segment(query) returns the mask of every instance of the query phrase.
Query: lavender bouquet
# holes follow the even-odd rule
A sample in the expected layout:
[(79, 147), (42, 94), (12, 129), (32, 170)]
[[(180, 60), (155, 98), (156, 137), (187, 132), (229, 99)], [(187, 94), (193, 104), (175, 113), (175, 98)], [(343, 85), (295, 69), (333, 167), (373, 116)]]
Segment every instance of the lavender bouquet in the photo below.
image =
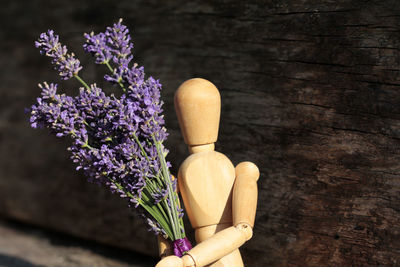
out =
[(172, 241), (175, 255), (180, 256), (192, 247), (186, 237), (182, 219), (183, 213), (176, 190), (176, 183), (169, 171), (170, 164), (166, 161), (167, 149), (162, 145), (167, 136), (162, 113), (163, 103), (160, 99), (161, 83), (152, 77), (145, 78), (144, 68), (132, 62), (132, 53), (133, 45), (127, 27), (123, 25), (121, 20), (103, 33), (84, 34), (85, 42), (84, 51), (93, 55), (96, 64), (103, 65), (111, 72), (104, 76), (105, 80), (121, 89), (120, 97), (114, 94), (107, 95), (94, 83), (89, 85), (78, 75), (82, 68), (79, 61), (73, 53), (69, 53), (66, 47), (59, 42), (59, 36), (51, 30), (41, 34), (39, 39), (34, 43), (42, 55), (47, 55), (63, 80), (75, 78), (82, 86), (74, 97), (58, 93), (58, 85), (54, 83), (40, 83), (41, 95), (30, 109), (30, 123), (33, 128), (47, 128), (58, 137), (70, 137), (72, 143), (68, 149), (71, 153), (71, 159), (77, 166), (77, 170), (82, 169), (90, 181), (107, 186), (113, 192), (128, 200), (146, 220), (152, 231)]

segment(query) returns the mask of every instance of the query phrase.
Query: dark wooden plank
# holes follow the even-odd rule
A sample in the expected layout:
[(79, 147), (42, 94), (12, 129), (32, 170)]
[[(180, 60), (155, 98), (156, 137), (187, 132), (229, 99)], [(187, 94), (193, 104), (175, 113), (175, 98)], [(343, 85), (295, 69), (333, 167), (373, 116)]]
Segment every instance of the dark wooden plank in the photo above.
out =
[[(244, 260), (251, 266), (318, 266), (323, 264), (350, 266), (396, 266), (400, 260), (400, 194), (400, 95), (399, 90), (400, 6), (396, 0), (372, 1), (190, 1), (117, 1), (71, 1), (63, 3), (36, 0), (25, 3), (6, 1), (0, 12), (1, 32), (0, 115), (0, 208), (3, 214), (68, 232), (141, 251), (154, 253), (154, 246), (137, 220), (130, 220), (123, 202), (103, 190), (86, 183), (69, 162), (64, 143), (47, 136), (44, 132), (30, 130), (22, 110), (31, 104), (38, 92), (34, 85), (39, 81), (56, 79), (46, 62), (31, 45), (38, 33), (51, 27), (56, 29), (81, 57), (80, 32), (94, 29), (98, 32), (121, 16), (133, 30), (138, 62), (144, 64), (148, 73), (160, 79), (164, 85), (163, 95), (170, 138), (168, 144), (171, 150), (170, 158), (175, 171), (186, 155), (186, 149), (180, 136), (172, 101), (174, 91), (181, 82), (192, 77), (202, 77), (213, 81), (221, 91), (223, 108), (220, 138), (217, 149), (225, 153), (236, 163), (246, 159), (256, 162), (261, 170), (259, 203), (254, 237), (243, 249)], [(84, 75), (88, 80), (99, 80), (102, 75), (96, 74), (89, 58), (82, 61), (87, 66)], [(73, 83), (65, 83), (68, 92), (73, 92)]]

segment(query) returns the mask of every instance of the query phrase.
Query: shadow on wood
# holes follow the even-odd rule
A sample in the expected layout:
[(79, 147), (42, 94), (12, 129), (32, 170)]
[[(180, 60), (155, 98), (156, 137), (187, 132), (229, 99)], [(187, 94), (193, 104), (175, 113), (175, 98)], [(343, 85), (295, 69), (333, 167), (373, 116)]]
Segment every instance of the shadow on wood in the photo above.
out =
[[(85, 182), (85, 178), (75, 172), (65, 151), (66, 145), (43, 132), (30, 129), (23, 109), (33, 103), (39, 91), (34, 85), (43, 80), (59, 81), (55, 73), (48, 71), (50, 65), (33, 47), (33, 42), (40, 32), (53, 28), (82, 60), (84, 77), (91, 81), (103, 79), (96, 71), (91, 59), (82, 54), (80, 33), (102, 30), (121, 16), (132, 29), (135, 46), (135, 60), (145, 66), (145, 71), (163, 82), (167, 128), (170, 134), (168, 142), (174, 173), (187, 154), (173, 109), (173, 93), (181, 82), (192, 77), (202, 77), (211, 81), (220, 89), (222, 101), (220, 134), (216, 150), (224, 153), (235, 163), (252, 159), (260, 168), (258, 207), (253, 239), (242, 249), (243, 259), (251, 266), (318, 266), (326, 264), (337, 266), (392, 266), (400, 262), (400, 95), (399, 61), (400, 57), (400, 8), (396, 0), (372, 1), (226, 1), (222, 2), (186, 1), (159, 2), (155, 1), (73, 1), (50, 5), (45, 0), (28, 1), (22, 6), (14, 1), (6, 1), (0, 11), (0, 22), (4, 25), (0, 32), (0, 63), (3, 68), (0, 74), (0, 214), (111, 244), (156, 255), (155, 238), (149, 237), (140, 221), (130, 219), (125, 203), (105, 191)], [(76, 84), (62, 83), (62, 87), (71, 94), (76, 88)]]

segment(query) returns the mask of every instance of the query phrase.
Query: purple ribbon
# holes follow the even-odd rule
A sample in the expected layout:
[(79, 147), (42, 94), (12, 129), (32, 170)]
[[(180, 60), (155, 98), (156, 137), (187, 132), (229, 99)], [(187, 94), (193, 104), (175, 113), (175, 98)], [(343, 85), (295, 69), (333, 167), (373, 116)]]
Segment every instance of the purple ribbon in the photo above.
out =
[(185, 253), (191, 249), (192, 249), (192, 246), (189, 240), (186, 237), (182, 239), (178, 239), (174, 241), (173, 242), (173, 251), (175, 256), (182, 257)]

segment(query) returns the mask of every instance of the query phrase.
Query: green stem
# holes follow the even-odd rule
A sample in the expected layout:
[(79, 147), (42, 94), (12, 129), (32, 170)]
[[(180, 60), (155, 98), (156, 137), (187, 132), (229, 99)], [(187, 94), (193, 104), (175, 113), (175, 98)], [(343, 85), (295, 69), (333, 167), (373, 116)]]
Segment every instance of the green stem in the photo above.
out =
[(174, 190), (173, 189), (172, 184), (171, 177), (166, 164), (164, 156), (161, 149), (161, 144), (157, 141), (156, 140), (154, 136), (153, 137), (153, 141), (156, 146), (158, 154), (159, 154), (160, 161), (165, 180), (168, 188), (168, 196), (170, 200), (171, 207), (168, 207), (168, 202), (167, 205), (167, 210), (171, 212), (172, 213), (173, 221), (171, 221), (173, 226), (175, 236), (173, 236), (177, 239), (185, 237), (184, 236), (180, 230), (179, 224), (180, 220), (178, 215), (177, 212), (176, 207), (178, 207), (178, 203), (176, 201), (176, 194)]
[[(134, 199), (138, 202), (140, 206), (144, 208), (160, 225), (161, 227), (172, 241), (177, 238), (177, 233), (175, 228), (175, 224), (173, 219), (173, 215), (171, 214), (166, 201), (164, 198), (163, 204), (167, 207), (168, 217), (164, 210), (161, 203), (154, 204), (151, 198), (151, 192), (155, 192), (156, 189), (154, 183), (146, 177), (147, 186), (143, 189), (142, 194), (142, 199), (135, 197), (132, 193), (128, 191), (120, 184), (111, 178), (107, 177), (118, 189), (123, 191), (129, 198)], [(147, 155), (144, 149), (140, 143), (136, 135), (134, 135), (136, 140), (142, 151), (147, 160), (149, 160)], [(87, 143), (82, 146), (91, 150), (95, 149)], [(71, 135), (76, 135), (72, 131)], [(169, 220), (170, 223), (168, 223), (168, 218)]]
[(150, 159), (149, 159), (147, 154), (138, 138), (136, 134), (134, 132), (133, 136), (138, 145), (141, 150), (142, 154), (143, 154), (148, 162), (150, 162)]
[(171, 230), (168, 225), (167, 218), (163, 216), (163, 212), (161, 206), (155, 205), (152, 202), (150, 196), (148, 196), (146, 191), (144, 189), (142, 192), (143, 203), (141, 200), (139, 203), (142, 207), (146, 209), (160, 225), (162, 229), (166, 232), (169, 238), (173, 241), (173, 234)]
[(128, 191), (127, 191), (118, 183), (114, 180), (110, 178), (108, 178), (112, 183), (116, 185), (118, 189), (122, 190), (127, 196), (139, 202), (139, 205), (143, 207), (160, 225), (171, 239), (172, 241), (173, 234), (169, 229), (167, 221), (161, 216), (162, 212), (160, 209), (153, 205), (151, 205), (151, 203), (150, 199), (145, 190), (142, 191), (142, 196), (143, 200), (137, 198), (133, 196), (133, 194)]
[[(147, 154), (139, 140), (136, 134), (133, 134), (133, 136), (136, 142), (141, 150), (143, 157), (144, 155), (146, 159), (149, 163), (150, 161), (150, 160)], [(161, 187), (165, 184), (162, 183), (162, 181), (159, 176), (159, 172), (158, 174), (157, 172), (156, 179), (158, 183)], [(153, 170), (155, 171), (154, 167), (153, 165)]]
[[(109, 61), (106, 61), (102, 64), (105, 64), (112, 74), (113, 72), (114, 74), (114, 70), (109, 63)], [(126, 90), (122, 82), (120, 81), (118, 81), (119, 86), (122, 88), (123, 92), (126, 92)]]
[[(171, 238), (171, 239), (175, 238), (179, 238), (179, 229), (176, 229), (176, 222), (178, 222), (178, 221), (175, 215), (174, 217), (174, 212), (170, 209), (166, 200), (162, 201), (164, 202), (167, 212), (172, 228), (173, 235)], [(136, 134), (133, 134), (133, 136), (138, 145), (141, 150), (143, 156), (145, 156), (146, 160), (150, 162), (150, 160), (147, 154), (139, 140)], [(172, 202), (173, 200), (171, 197), (171, 190), (172, 190), (171, 186), (168, 187), (169, 197)], [(158, 151), (159, 150), (157, 146), (157, 143), (153, 137), (157, 150)], [(162, 162), (161, 156), (159, 152), (160, 161)], [(167, 187), (169, 183), (167, 181), (166, 183)], [(166, 177), (166, 179), (171, 179), (168, 177)], [(170, 203), (172, 204), (176, 203), (174, 202)]]
[(90, 88), (88, 84), (81, 78), (76, 74), (74, 76), (86, 89), (90, 90)]

